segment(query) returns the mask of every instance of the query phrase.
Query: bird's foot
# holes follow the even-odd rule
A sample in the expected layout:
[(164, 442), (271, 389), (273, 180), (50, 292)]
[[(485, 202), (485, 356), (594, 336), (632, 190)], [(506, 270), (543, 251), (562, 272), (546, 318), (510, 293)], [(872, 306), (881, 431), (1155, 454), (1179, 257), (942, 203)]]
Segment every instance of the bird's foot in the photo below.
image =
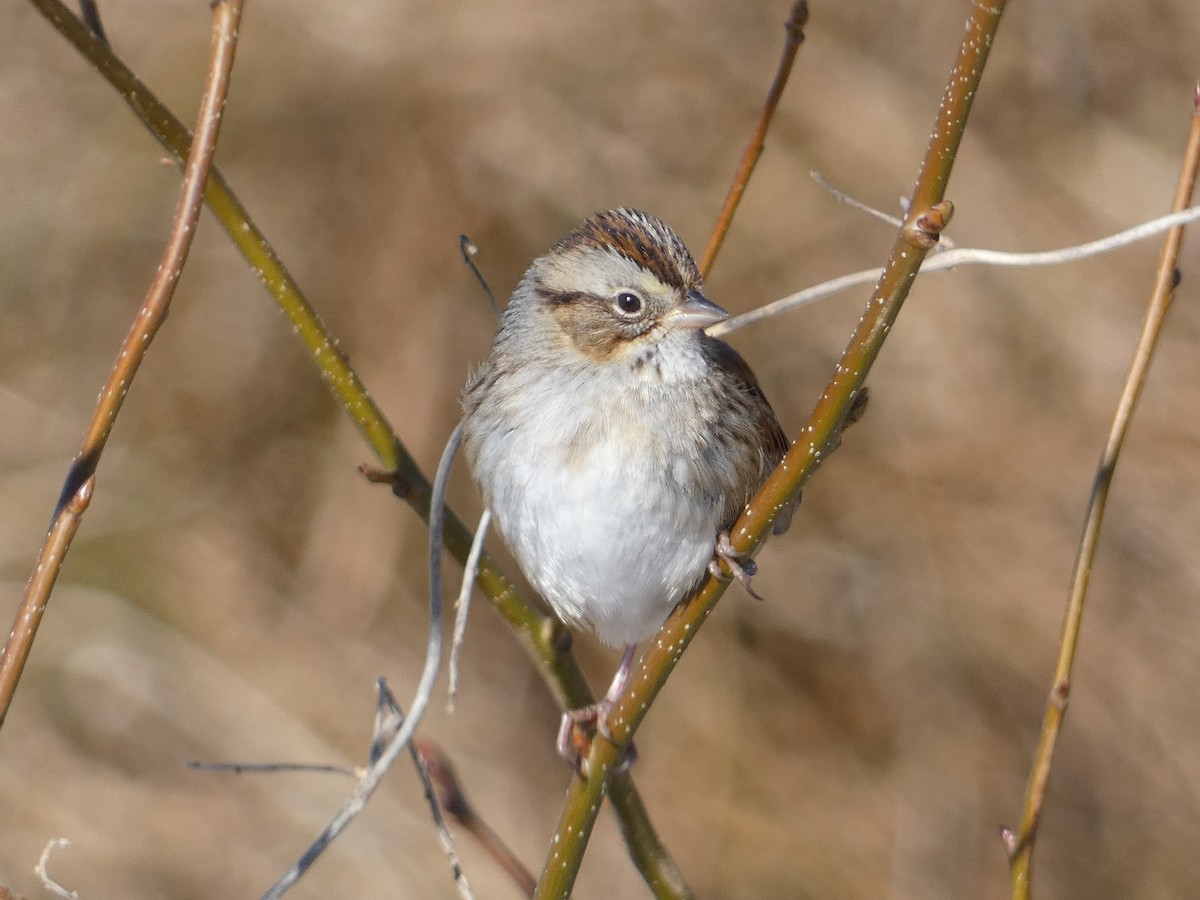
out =
[[(614, 741), (606, 719), (614, 703), (607, 697), (598, 703), (565, 712), (562, 717), (556, 743), (559, 754), (585, 779), (589, 776), (589, 757), (593, 740), (597, 734), (610, 742)], [(614, 770), (618, 773), (627, 771), (638, 757), (635, 744), (631, 743), (626, 747), (623, 757)]]
[[(709, 561), (708, 570), (715, 578), (724, 582), (735, 580), (753, 599), (764, 600), (752, 587), (751, 580), (757, 569), (756, 564), (744, 553), (737, 551), (732, 545), (727, 532), (719, 532), (715, 542), (716, 559)], [(731, 575), (726, 577), (720, 563), (724, 563)]]

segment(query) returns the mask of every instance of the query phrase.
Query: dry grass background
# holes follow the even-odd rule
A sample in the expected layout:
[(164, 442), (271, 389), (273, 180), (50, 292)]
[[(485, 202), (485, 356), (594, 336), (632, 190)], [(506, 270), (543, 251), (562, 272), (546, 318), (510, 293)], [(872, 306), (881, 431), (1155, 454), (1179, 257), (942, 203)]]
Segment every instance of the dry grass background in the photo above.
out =
[[(1046, 691), (1084, 500), (1152, 278), (1154, 242), (1082, 264), (1031, 272), (965, 270), (920, 280), (872, 377), (873, 407), (811, 487), (793, 529), (761, 554), (761, 605), (730, 591), (640, 732), (636, 778), (665, 840), (702, 898), (1000, 898), (1008, 892), (999, 825), (1015, 824)], [(50, 870), (85, 897), (239, 897), (261, 892), (325, 823), (349, 784), (324, 776), (235, 777), (186, 771), (188, 758), (362, 761), (376, 675), (386, 674), (402, 698), (417, 678), (425, 625), (422, 529), (408, 510), (354, 471), (369, 456), (247, 267), (206, 218), (169, 320), (139, 377), (101, 467), (99, 485), (0, 740), (0, 884), (40, 897), (31, 867), (49, 837), (71, 837)], [(250, 5), (218, 160), (427, 471), (452, 426), (467, 369), (485, 353), (495, 322), (457, 256), (456, 235), (469, 232), (496, 292), (507, 294), (527, 262), (590, 210), (629, 203), (662, 215), (700, 250), (773, 69), (789, 4), (716, 2), (313, 3)], [(1035, 865), (1039, 896), (1050, 898), (1200, 897), (1200, 606), (1200, 371), (1196, 235), (1185, 245), (1184, 279), (1110, 503), (1067, 723)], [(98, 388), (158, 261), (178, 178), (110, 89), (25, 5), (0, 10), (0, 178), (4, 186), (0, 268), (0, 613), (11, 615)], [(1138, 3), (1020, 0), (1006, 18), (950, 190), (959, 244), (1031, 250), (1080, 242), (1165, 211), (1174, 185), (1200, 52), (1200, 21), (1190, 0)], [(810, 168), (885, 209), (909, 189), (966, 13), (965, 2), (818, 2), (764, 159), (710, 283), (710, 296), (735, 312), (883, 258), (892, 232), (833, 202), (807, 179)], [(498, 618), (481, 604), (469, 629), (460, 712), (434, 711), (425, 731), (450, 752), (479, 807), (535, 868), (545, 852), (568, 776), (551, 746), (558, 711)], [(453, 889), (411, 772), (399, 768), (369, 809), (294, 893), (299, 897), (453, 897)], [(867, 296), (864, 290), (735, 335), (790, 430), (802, 425)], [(188, 122), (194, 114), (210, 31), (204, 3), (103, 2), (113, 46)], [(646, 896), (605, 814), (577, 887), (581, 897)], [(481, 897), (517, 896), (470, 844), (461, 847)], [(579, 653), (599, 684), (616, 659), (582, 639)], [(469, 515), (479, 508), (463, 471), (451, 496)]]

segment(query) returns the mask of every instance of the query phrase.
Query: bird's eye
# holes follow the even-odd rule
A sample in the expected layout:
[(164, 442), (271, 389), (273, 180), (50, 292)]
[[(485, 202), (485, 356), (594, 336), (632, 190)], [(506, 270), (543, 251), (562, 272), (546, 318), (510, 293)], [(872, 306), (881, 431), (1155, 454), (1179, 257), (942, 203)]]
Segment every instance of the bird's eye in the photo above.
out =
[(628, 315), (633, 315), (642, 311), (644, 303), (641, 297), (635, 293), (627, 291), (618, 294), (616, 298), (616, 303), (621, 312)]

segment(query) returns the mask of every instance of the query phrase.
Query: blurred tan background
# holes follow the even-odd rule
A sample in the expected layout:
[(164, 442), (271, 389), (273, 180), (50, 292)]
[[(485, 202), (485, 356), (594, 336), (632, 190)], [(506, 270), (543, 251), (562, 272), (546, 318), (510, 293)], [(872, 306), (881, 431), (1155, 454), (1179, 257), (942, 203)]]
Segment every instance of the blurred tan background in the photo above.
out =
[[(1000, 898), (1008, 895), (1000, 825), (1015, 825), (1043, 707), (1085, 498), (1145, 304), (1160, 243), (1156, 239), (1083, 264), (1033, 271), (967, 269), (919, 280), (872, 378), (872, 408), (810, 487), (793, 528), (760, 555), (762, 605), (731, 589), (640, 732), (636, 779), (665, 842), (702, 898)], [(369, 454), (244, 262), (206, 216), (169, 320), (133, 389), (101, 467), (97, 489), (0, 740), (0, 883), (37, 898), (33, 866), (47, 839), (68, 836), (50, 871), (85, 897), (251, 897), (264, 890), (323, 826), (350, 786), (332, 775), (230, 776), (188, 772), (187, 759), (363, 761), (379, 674), (406, 699), (418, 674), (426, 625), (423, 530), (408, 509), (355, 472)], [(428, 472), (457, 417), (457, 390), (489, 344), (495, 320), (458, 257), (457, 234), (469, 232), (496, 293), (506, 297), (526, 264), (586, 213), (624, 203), (664, 216), (699, 253), (776, 64), (788, 2), (442, 3), (250, 3), (218, 161)], [(1200, 897), (1200, 353), (1200, 235), (1190, 234), (1182, 282), (1110, 503), (1068, 716), (1035, 862), (1040, 898)], [(28, 6), (0, 10), (0, 322), (0, 618), (10, 619), (96, 394), (156, 266), (176, 196), (177, 174), (113, 93)], [(1200, 60), (1200, 19), (1191, 0), (1136, 4), (1026, 1), (1010, 5), (950, 190), (958, 244), (1033, 251), (1086, 241), (1165, 211), (1173, 191)], [(910, 188), (969, 4), (818, 0), (768, 148), (710, 283), (710, 295), (735, 313), (884, 258), (892, 230), (834, 202), (807, 177), (813, 168), (860, 199), (893, 212)], [(433, 711), (424, 732), (449, 752), (480, 809), (535, 870), (546, 850), (569, 774), (552, 749), (558, 711), (497, 615), (480, 603), (469, 628), (459, 712)], [(413, 773), (400, 765), (370, 808), (294, 892), (295, 897), (454, 897)], [(801, 428), (867, 297), (862, 290), (734, 335), (791, 433)], [(190, 124), (210, 42), (206, 3), (101, 2), (113, 46)], [(647, 896), (605, 812), (575, 894), (582, 898)], [(482, 898), (518, 895), (466, 839), (465, 868)], [(576, 643), (595, 684), (605, 684), (617, 659), (585, 638)], [(471, 518), (479, 506), (462, 469), (451, 498)]]

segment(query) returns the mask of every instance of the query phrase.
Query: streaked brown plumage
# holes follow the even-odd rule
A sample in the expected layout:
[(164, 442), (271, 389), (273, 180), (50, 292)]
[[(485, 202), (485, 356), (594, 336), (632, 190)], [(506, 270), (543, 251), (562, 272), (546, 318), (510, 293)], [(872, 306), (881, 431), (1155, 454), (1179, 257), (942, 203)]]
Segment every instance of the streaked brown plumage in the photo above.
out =
[[(735, 349), (701, 330), (727, 315), (703, 296), (701, 276), (681, 239), (662, 221), (632, 209), (615, 209), (590, 217), (534, 261), (513, 295), (488, 358), (464, 392), (466, 456), (485, 500), (528, 579), (567, 624), (592, 629), (605, 644), (632, 644), (654, 633), (675, 603), (685, 598), (701, 580), (718, 534), (730, 526), (786, 451), (789, 443), (749, 367)], [(792, 509), (777, 514), (774, 532), (786, 530)]]

